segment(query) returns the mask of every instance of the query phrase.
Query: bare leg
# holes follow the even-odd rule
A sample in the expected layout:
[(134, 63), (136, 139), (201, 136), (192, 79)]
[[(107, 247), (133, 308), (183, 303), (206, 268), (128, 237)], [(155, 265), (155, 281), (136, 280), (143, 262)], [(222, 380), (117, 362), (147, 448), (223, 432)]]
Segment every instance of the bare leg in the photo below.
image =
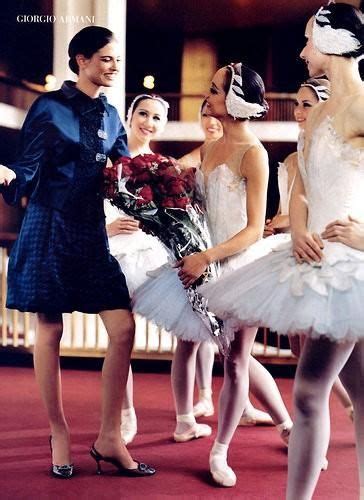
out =
[(124, 443), (128, 444), (132, 442), (137, 432), (137, 419), (134, 407), (133, 400), (133, 374), (132, 369), (130, 364), (129, 369), (127, 383), (125, 393), (122, 404), (121, 421), (121, 433)]
[(34, 366), (36, 379), (39, 386), (42, 399), (45, 405), (49, 421), (52, 440), (52, 463), (58, 465), (71, 464), (70, 449), (70, 439), (68, 426), (65, 418), (62, 401), (62, 394), (59, 358), (59, 346), (63, 331), (62, 314), (55, 315), (37, 314), (37, 329), (34, 350)]
[(201, 342), (197, 351), (196, 364), (196, 379), (199, 392), (199, 400), (193, 408), (193, 410), (195, 417), (204, 416), (209, 416), (214, 413), (214, 409), (212, 399), (212, 374), (215, 355), (214, 345), (210, 342)]
[(195, 418), (193, 414), (193, 397), (195, 374), (196, 356), (199, 345), (198, 343), (189, 342), (178, 340), (177, 347), (172, 362), (171, 379), (176, 411), (176, 416), (177, 422), (174, 437), (175, 441), (187, 441), (196, 437), (203, 437), (211, 434), (211, 428), (203, 424), (196, 424)]
[(131, 349), (132, 349), (134, 336), (134, 322), (132, 314), (126, 310), (114, 310), (112, 311), (104, 311), (99, 314), (103, 321), (109, 336), (109, 344), (102, 370), (102, 406), (101, 427), (95, 445), (98, 452), (105, 456), (109, 456), (118, 459), (124, 468), (135, 468), (137, 464), (133, 460), (121, 439), (120, 433), (122, 400), (124, 395), (129, 369)]
[(364, 340), (362, 340), (355, 345), (353, 352), (341, 373), (341, 378), (344, 385), (350, 396), (354, 409), (354, 421), (356, 437), (356, 446), (358, 459), (361, 494), (361, 499), (364, 498), (364, 393), (363, 389), (364, 385)]
[(289, 444), (287, 500), (311, 500), (320, 472), (321, 466), (327, 450), (330, 431), (329, 406), (329, 395), (336, 377), (347, 361), (354, 347), (354, 343), (335, 343), (325, 339), (312, 340), (307, 338), (298, 364), (294, 387), (295, 424), (291, 433)]
[(236, 476), (232, 469), (227, 465), (227, 455), (228, 447), (233, 436), (248, 399), (249, 385), (249, 359), (256, 333), (256, 328), (247, 328), (236, 333), (235, 338), (231, 345), (229, 356), (225, 358), (224, 367), (224, 381), (219, 400), (219, 413), (217, 437), (211, 450), (209, 459), (210, 465), (210, 469), (212, 476), (217, 483), (224, 486), (233, 486), (236, 481)]

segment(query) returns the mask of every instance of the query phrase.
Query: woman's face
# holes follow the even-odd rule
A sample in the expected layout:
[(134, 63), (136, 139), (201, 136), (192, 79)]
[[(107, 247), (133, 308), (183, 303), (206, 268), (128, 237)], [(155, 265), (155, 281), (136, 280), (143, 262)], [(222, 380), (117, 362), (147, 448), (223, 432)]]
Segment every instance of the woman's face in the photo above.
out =
[(206, 99), (207, 103), (205, 107), (208, 115), (220, 120), (227, 116), (227, 111), (226, 107), (225, 102), (226, 95), (224, 91), (224, 83), (227, 70), (226, 68), (220, 68), (215, 74), (212, 80), (209, 93), (207, 94)]
[(306, 62), (310, 78), (311, 77), (319, 77), (325, 75), (325, 70), (324, 68), (327, 61), (328, 56), (320, 52), (314, 45), (312, 40), (313, 18), (312, 18), (307, 22), (306, 28), (305, 35), (307, 39), (306, 44), (299, 56)]
[(298, 124), (301, 130), (305, 128), (306, 121), (311, 111), (312, 107), (318, 103), (318, 100), (314, 92), (311, 88), (307, 87), (301, 87), (297, 93), (295, 104), (294, 113), (295, 120)]
[(109, 87), (113, 86), (115, 79), (119, 73), (121, 57), (120, 54), (120, 47), (116, 41), (112, 41), (100, 49), (88, 59), (81, 55), (77, 55), (76, 58), (79, 64), (81, 70), (91, 83), (97, 86)]
[(130, 129), (131, 133), (138, 139), (143, 142), (153, 140), (158, 134), (162, 132), (165, 126), (166, 120), (165, 116), (166, 112), (162, 103), (156, 99), (147, 98), (140, 101), (134, 111), (131, 118)]
[(205, 140), (210, 141), (219, 139), (223, 134), (223, 130), (221, 122), (216, 118), (208, 114), (207, 105), (205, 104), (201, 112), (201, 126), (203, 130), (205, 136)]

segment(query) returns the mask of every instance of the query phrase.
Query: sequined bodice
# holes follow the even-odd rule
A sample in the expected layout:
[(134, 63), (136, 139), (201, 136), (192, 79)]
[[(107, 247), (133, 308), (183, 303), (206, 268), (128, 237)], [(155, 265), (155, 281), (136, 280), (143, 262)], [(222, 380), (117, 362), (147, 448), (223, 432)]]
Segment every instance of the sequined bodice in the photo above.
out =
[(312, 136), (307, 158), (304, 157), (302, 137), (299, 143), (299, 168), (304, 184), (309, 207), (308, 222), (308, 229), (313, 232), (321, 233), (329, 222), (339, 219), (346, 219), (349, 215), (364, 221), (364, 149), (355, 148), (338, 135), (333, 126), (331, 117), (326, 117)]

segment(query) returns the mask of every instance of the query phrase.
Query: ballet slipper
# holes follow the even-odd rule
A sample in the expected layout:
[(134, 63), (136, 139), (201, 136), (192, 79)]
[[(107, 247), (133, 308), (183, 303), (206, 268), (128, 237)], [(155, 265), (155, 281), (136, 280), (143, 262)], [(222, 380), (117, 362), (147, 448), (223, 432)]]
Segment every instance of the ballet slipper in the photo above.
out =
[(328, 468), (329, 463), (327, 458), (325, 457), (321, 466), (321, 470), (324, 471), (326, 471)]
[(276, 427), (281, 438), (287, 447), (288, 447), (290, 433), (292, 429), (293, 425), (292, 419), (288, 419), (281, 423), (282, 424), (277, 424)]
[(206, 417), (211, 416), (214, 414), (214, 406), (212, 400), (207, 398), (202, 398), (194, 405), (193, 410), (193, 414), (196, 418), (204, 416)]
[(123, 441), (126, 445), (132, 442), (134, 438), (137, 433), (137, 420), (135, 411), (134, 407), (130, 407), (130, 408), (122, 410), (121, 415), (121, 436)]
[(218, 484), (225, 487), (233, 487), (236, 483), (237, 478), (233, 470), (227, 463), (227, 453), (228, 445), (220, 444), (222, 443), (215, 442), (213, 447), (210, 453), (209, 460), (210, 472), (214, 481)]
[(253, 407), (250, 407), (245, 409), (239, 422), (239, 426), (249, 426), (270, 425), (275, 425), (270, 415), (265, 412)]
[(181, 415), (177, 415), (176, 419), (178, 423), (185, 423), (190, 424), (190, 427), (185, 431), (181, 433), (174, 432), (173, 437), (176, 442), (186, 442), (195, 439), (203, 437), (207, 437), (211, 435), (212, 431), (211, 427), (205, 424), (200, 424), (196, 423), (195, 419), (192, 413), (191, 414)]

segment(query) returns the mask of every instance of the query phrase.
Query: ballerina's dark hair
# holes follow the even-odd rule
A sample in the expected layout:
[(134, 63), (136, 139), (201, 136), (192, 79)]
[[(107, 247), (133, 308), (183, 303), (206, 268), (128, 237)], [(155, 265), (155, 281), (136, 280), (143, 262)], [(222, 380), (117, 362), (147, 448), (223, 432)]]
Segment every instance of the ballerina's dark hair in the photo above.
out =
[[(265, 88), (263, 80), (258, 73), (241, 63), (241, 76), (242, 80), (241, 87), (244, 96), (244, 100), (250, 103), (258, 104), (264, 108), (260, 113), (259, 117), (265, 116), (269, 109), (268, 103), (265, 99)], [(225, 75), (223, 85), (223, 89), (226, 95), (228, 94), (233, 76), (234, 76), (233, 71), (228, 69), (233, 68), (239, 63), (228, 65)], [(243, 121), (246, 118), (236, 118)]]
[(88, 26), (77, 33), (72, 39), (69, 44), (68, 50), (69, 60), (69, 67), (74, 73), (79, 74), (79, 67), (75, 57), (79, 54), (83, 54), (86, 58), (91, 58), (95, 53), (109, 43), (115, 40), (115, 36), (113, 32), (106, 28), (98, 26)]

